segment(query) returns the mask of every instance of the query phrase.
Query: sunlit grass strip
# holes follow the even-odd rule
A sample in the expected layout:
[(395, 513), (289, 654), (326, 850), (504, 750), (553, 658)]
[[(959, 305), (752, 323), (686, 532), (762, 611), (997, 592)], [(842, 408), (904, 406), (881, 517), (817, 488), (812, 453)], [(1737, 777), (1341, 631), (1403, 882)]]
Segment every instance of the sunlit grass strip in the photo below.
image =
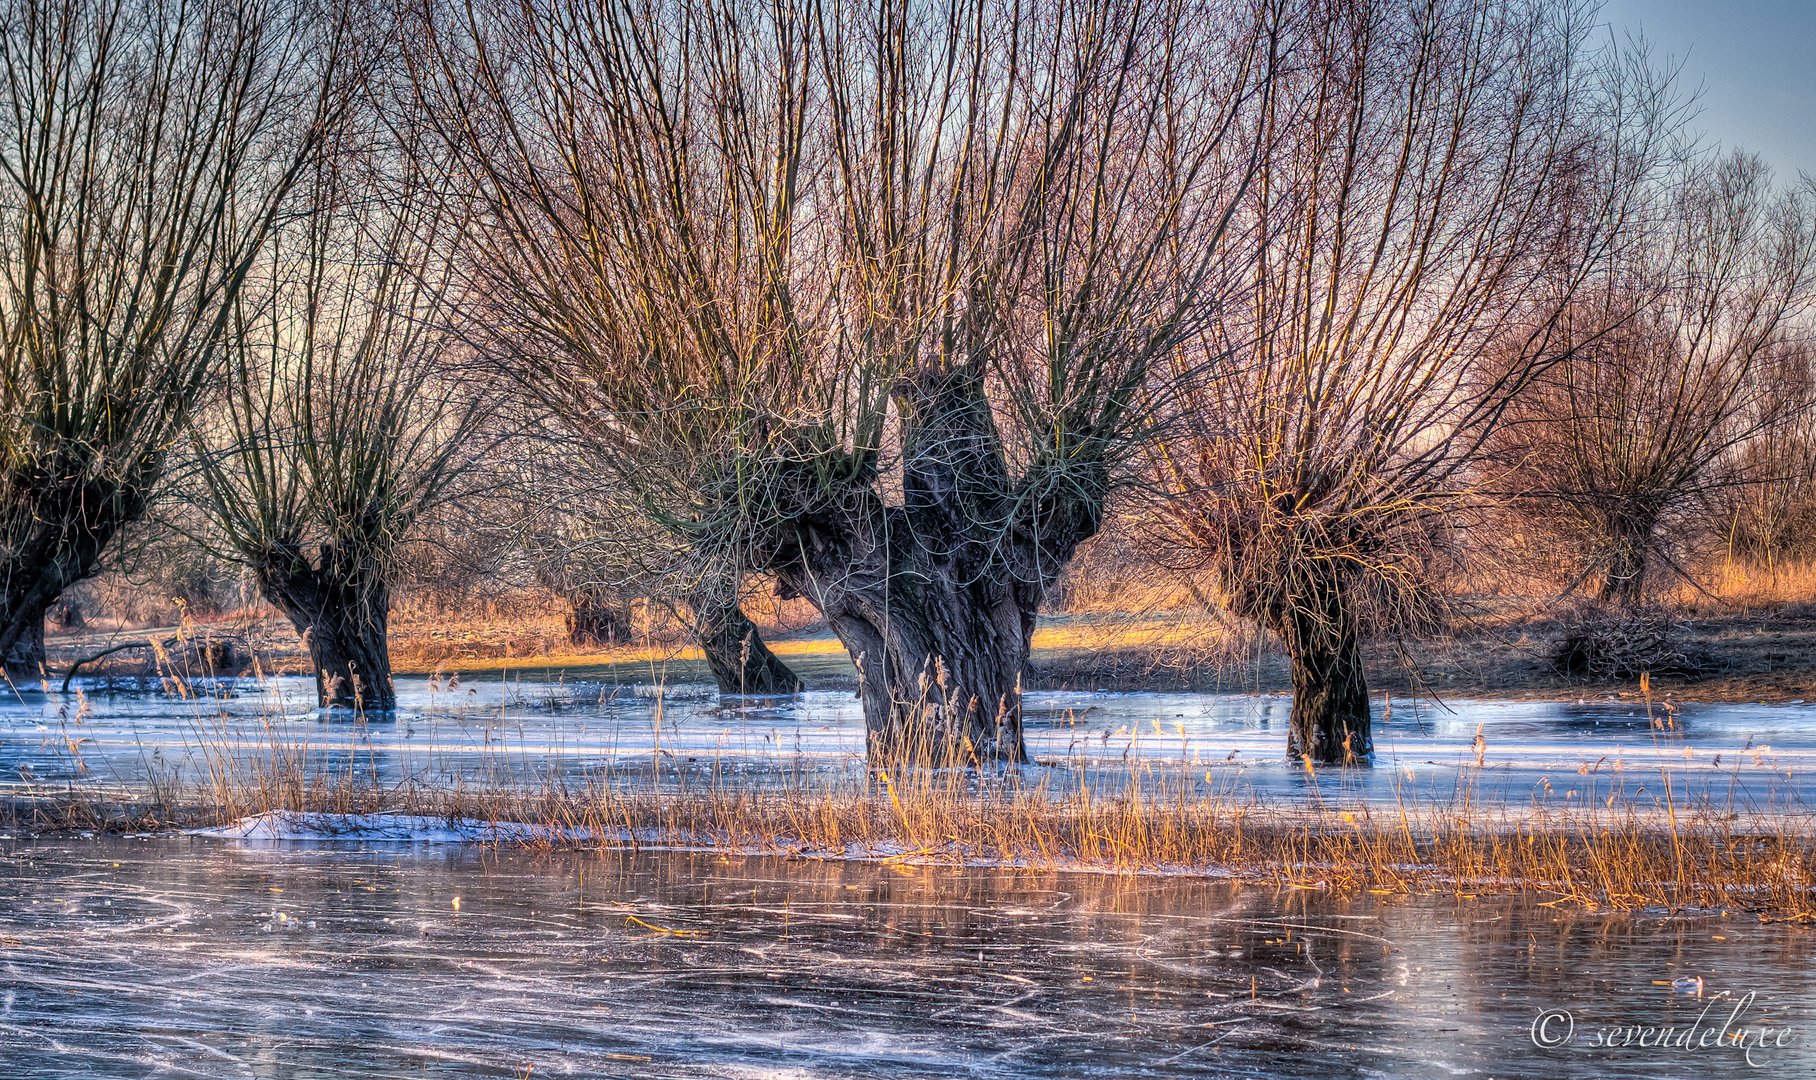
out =
[(1483, 805), (1469, 797), (1467, 783), (1448, 805), (1369, 806), (1332, 800), (1291, 807), (1204, 793), (1182, 765), (1156, 765), (1132, 774), (1095, 775), (1087, 765), (982, 776), (963, 769), (876, 770), (858, 779), (800, 770), (759, 787), (712, 770), (705, 779), (652, 778), (602, 770), (573, 779), (506, 748), (474, 779), (436, 786), (414, 779), (388, 785), (355, 755), (326, 768), (308, 769), (309, 750), (268, 729), (265, 746), (249, 754), (244, 740), (210, 749), (206, 781), (160, 785), (129, 806), (124, 795), (68, 792), (33, 808), (40, 824), (86, 827), (215, 825), (273, 811), (349, 814), (397, 813), (548, 827), (546, 845), (682, 846), (790, 856), (883, 859), (931, 864), (1024, 866), (1123, 873), (1198, 873), (1281, 886), (1396, 892), (1524, 892), (1584, 908), (1692, 907), (1748, 910), (1770, 919), (1816, 920), (1816, 818), (1807, 813), (1675, 805), (1668, 815), (1612, 801), (1577, 807)]

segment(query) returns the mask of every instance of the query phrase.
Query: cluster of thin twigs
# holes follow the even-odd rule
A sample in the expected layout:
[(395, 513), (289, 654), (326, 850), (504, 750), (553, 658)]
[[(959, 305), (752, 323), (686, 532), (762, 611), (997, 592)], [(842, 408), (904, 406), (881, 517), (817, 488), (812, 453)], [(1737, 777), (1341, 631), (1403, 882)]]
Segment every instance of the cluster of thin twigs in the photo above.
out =
[(1651, 675), (1695, 678), (1709, 674), (1716, 666), (1715, 658), (1706, 650), (1683, 640), (1683, 622), (1667, 609), (1657, 608), (1638, 611), (1618, 612), (1595, 612), (1569, 626), (1554, 643), (1549, 661), (1560, 674), (1607, 682), (1628, 680)]

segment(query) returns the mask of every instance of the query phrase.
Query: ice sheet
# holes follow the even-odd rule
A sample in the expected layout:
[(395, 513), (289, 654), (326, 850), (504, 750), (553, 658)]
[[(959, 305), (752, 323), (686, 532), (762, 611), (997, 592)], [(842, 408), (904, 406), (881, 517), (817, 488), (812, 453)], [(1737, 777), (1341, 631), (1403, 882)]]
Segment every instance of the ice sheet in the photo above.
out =
[[(1467, 901), (1266, 890), (1207, 880), (727, 857), (713, 853), (534, 851), (511, 847), (358, 843), (264, 845), (168, 836), (0, 843), (0, 1075), (60, 1080), (95, 1077), (905, 1077), (946, 1078), (1212, 1076), (1306, 1077), (1801, 1077), (1816, 1074), (1816, 975), (1809, 931), (1761, 926), (1749, 916), (1591, 915), (1508, 897)], [(1580, 1024), (1690, 1024), (1707, 1007), (1719, 1018), (1752, 990), (1752, 1021), (1781, 1023), (1800, 1037), (1750, 1070), (1737, 1051), (1540, 1051), (1528, 1031), (1542, 1009), (1571, 1008)], [(1690, 976), (1706, 980), (1700, 1000), (1671, 985)]]

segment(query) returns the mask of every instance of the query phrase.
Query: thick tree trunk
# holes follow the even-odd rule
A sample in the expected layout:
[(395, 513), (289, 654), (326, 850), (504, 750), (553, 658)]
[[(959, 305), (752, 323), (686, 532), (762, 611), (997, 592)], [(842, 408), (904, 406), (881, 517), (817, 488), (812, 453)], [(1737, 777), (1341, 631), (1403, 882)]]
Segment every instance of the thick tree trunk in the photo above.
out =
[[(46, 614), (68, 588), (92, 574), (113, 535), (144, 511), (144, 486), (154, 481), (159, 473), (159, 460), (149, 457), (138, 470), (139, 484), (97, 482), (73, 488), (51, 489), (41, 478), (28, 486), (32, 500), (28, 515), (31, 524), (22, 535), (0, 536), (0, 545), (8, 548), (8, 556), (0, 562), (0, 667), (14, 687), (38, 686), (44, 676), (44, 627)], [(20, 508), (12, 507), (11, 516), (18, 517)]]
[(1099, 528), (1108, 488), (1107, 468), (1091, 446), (1062, 443), (1043, 448), (1020, 477), (1011, 477), (984, 384), (982, 364), (924, 369), (904, 378), (893, 396), (900, 419), (901, 502), (885, 501), (878, 482), (875, 452), (769, 464), (768, 494), (787, 510), (773, 533), (749, 547), (760, 566), (775, 573), (784, 596), (805, 596), (820, 610), (857, 665), (872, 763), (946, 766), (1026, 762), (1020, 681), (1041, 602), (1078, 546)]
[(1320, 573), (1311, 573), (1295, 584), (1290, 599), (1275, 616), (1276, 630), (1283, 636), (1290, 656), (1294, 694), (1288, 748), (1289, 757), (1318, 764), (1343, 765), (1366, 764), (1372, 752), (1371, 712), (1355, 613), (1343, 586)]
[(1655, 525), (1651, 519), (1637, 518), (1618, 519), (1612, 524), (1606, 574), (1596, 596), (1601, 603), (1614, 607), (1629, 608), (1639, 605), (1645, 597), (1646, 576)]
[(726, 607), (703, 602), (694, 609), (695, 634), (721, 693), (745, 695), (782, 695), (798, 693), (802, 688), (801, 680), (763, 641), (756, 627), (737, 604)]
[(45, 677), (44, 626), (45, 615), (50, 605), (49, 601), (38, 603), (31, 594), (17, 597), (0, 596), (0, 641), (6, 642), (5, 650), (0, 655), (0, 666), (8, 683), (19, 689), (38, 686)]
[(284, 612), (307, 644), (315, 670), (319, 703), (325, 707), (346, 707), (369, 713), (393, 710), (396, 702), (388, 653), (388, 586), (374, 568), (347, 563), (325, 547), (319, 569), (298, 558), (258, 568), (262, 595)]
[(632, 621), (628, 605), (616, 594), (600, 590), (573, 590), (568, 597), (572, 610), (567, 619), (567, 629), (570, 643), (578, 646), (619, 645), (631, 643), (634, 637)]
[(1036, 612), (1015, 601), (1008, 589), (983, 583), (955, 588), (949, 580), (924, 582), (874, 603), (842, 603), (827, 612), (830, 625), (848, 649), (858, 669), (860, 695), (866, 722), (868, 755), (874, 763), (944, 766), (1028, 762), (1022, 724), (1021, 678), (1029, 653)]
[(349, 613), (341, 616), (323, 614), (308, 628), (308, 643), (316, 674), (319, 701), (323, 706), (345, 707), (364, 712), (385, 712), (395, 708), (396, 702), (388, 654), (387, 617), (382, 614), (370, 616)]

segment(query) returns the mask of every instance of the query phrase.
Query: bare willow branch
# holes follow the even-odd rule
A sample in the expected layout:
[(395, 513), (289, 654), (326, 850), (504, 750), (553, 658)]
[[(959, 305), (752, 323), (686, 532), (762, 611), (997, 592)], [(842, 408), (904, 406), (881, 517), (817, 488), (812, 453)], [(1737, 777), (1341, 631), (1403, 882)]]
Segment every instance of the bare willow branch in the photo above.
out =
[(1550, 334), (1554, 316), (1586, 285), (1635, 212), (1638, 183), (1652, 171), (1675, 116), (1674, 102), (1648, 67), (1590, 47), (1592, 8), (1543, 1), (1445, 0), (1411, 5), (1335, 2), (1307, 5), (1302, 43), (1264, 121), (1279, 137), (1240, 210), (1259, 233), (1260, 255), (1245, 306), (1224, 311), (1164, 376), (1179, 403), (1153, 454), (1157, 519), (1184, 559), (1220, 575), (1229, 607), (1278, 635), (1292, 656), (1295, 696), (1289, 754), (1318, 762), (1355, 762), (1371, 752), (1370, 705), (1359, 647), (1366, 619), (1387, 627), (1417, 622), (1435, 598), (1426, 571), (1473, 487), (1474, 453), (1518, 389), (1569, 347)]
[(208, 507), (226, 542), (227, 555), (250, 567), (264, 597), (284, 612), (310, 646), (322, 704), (388, 710), (394, 703), (386, 636), (392, 583), (402, 551), (421, 515), (459, 492), (459, 482), (487, 446), (481, 435), (487, 401), (460, 374), (460, 344), (447, 330), (449, 306), (459, 301), (444, 252), (452, 229), (441, 213), (448, 201), (423, 197), (430, 180), (415, 147), (376, 140), (368, 117), (342, 118), (327, 153), (320, 157), (297, 192), (298, 214), (280, 228), (234, 311), (228, 392), (222, 408), (208, 415), (197, 434)]
[(583, 436), (604, 482), (630, 490), (695, 560), (730, 580), (761, 572), (818, 607), (858, 663), (873, 756), (1022, 760), (1019, 681), (1041, 599), (1078, 544), (1093, 533), (1144, 423), (1149, 374), (1231, 289), (1247, 246), (1231, 242), (1236, 208), (1262, 157), (1259, 121), (1282, 46), (1285, 5), (1265, 0), (894, 0), (496, 3), (415, 8), (413, 85), (482, 208), (468, 243), (476, 293), (496, 300), (480, 332), (534, 401)]
[(10, 675), (32, 676), (41, 667), (43, 613), (65, 588), (87, 575), (118, 532), (145, 512), (189, 408), (217, 373), (236, 297), (283, 208), (288, 191), (319, 147), (321, 118), (335, 107), (342, 23), (308, 5), (283, 2), (8, 0), (0, 9), (0, 592), (0, 651)]

